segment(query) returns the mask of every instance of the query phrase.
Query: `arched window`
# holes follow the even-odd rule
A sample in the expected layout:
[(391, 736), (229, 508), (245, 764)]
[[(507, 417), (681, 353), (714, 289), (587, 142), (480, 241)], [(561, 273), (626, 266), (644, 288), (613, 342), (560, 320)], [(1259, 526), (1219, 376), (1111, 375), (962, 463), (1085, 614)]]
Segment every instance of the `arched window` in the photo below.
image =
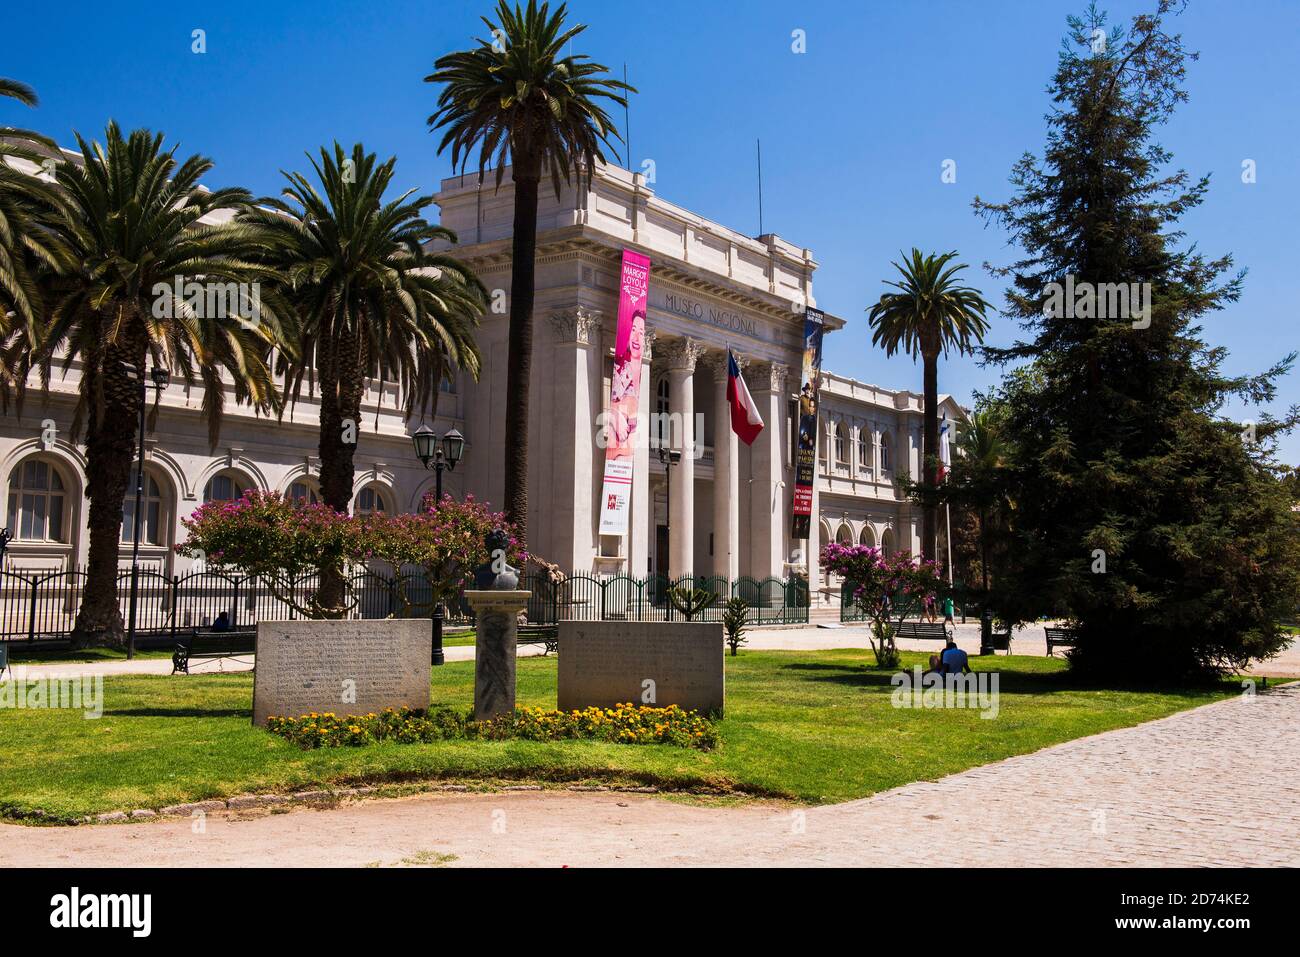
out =
[[(140, 543), (155, 546), (164, 544), (162, 519), (165, 513), (162, 492), (156, 479), (146, 469), (144, 477), (143, 492), (141, 503)], [(135, 510), (136, 498), (134, 482), (130, 482), (124, 498), (122, 511), (123, 517), (120, 540), (123, 544), (134, 542), (135, 526)]]
[(354, 509), (354, 514), (359, 516), (376, 513), (387, 513), (391, 512), (383, 492), (374, 485), (363, 488), (357, 497)]
[(852, 544), (853, 538), (850, 526), (842, 523), (837, 532), (836, 539), (837, 543), (847, 545)]
[(886, 558), (892, 558), (896, 551), (895, 537), (893, 529), (888, 528), (882, 533), (881, 548)]
[(835, 461), (837, 465), (847, 465), (848, 461), (847, 456), (847, 426), (842, 422), (838, 422), (835, 428)]
[(219, 473), (210, 479), (204, 489), (204, 502), (211, 502), (234, 501), (242, 497), (248, 486), (240, 476), (230, 473)]
[(319, 503), (319, 493), (315, 483), (304, 479), (301, 479), (292, 483), (288, 489), (287, 498), (297, 504), (308, 504), (313, 505)]
[(18, 541), (67, 543), (68, 539), (67, 520), (67, 486), (57, 466), (52, 463), (38, 459), (30, 459), (15, 466), (10, 476), (7, 526)]
[(857, 443), (858, 451), (858, 463), (860, 469), (869, 471), (872, 467), (871, 458), (871, 438), (869, 430), (864, 427), (860, 427), (858, 431), (858, 439)]
[(863, 527), (859, 537), (859, 544), (874, 547), (876, 544), (875, 534), (871, 526), (868, 524)]
[(880, 442), (880, 468), (882, 473), (887, 473), (892, 470), (891, 453), (891, 443), (888, 434), (882, 432)]

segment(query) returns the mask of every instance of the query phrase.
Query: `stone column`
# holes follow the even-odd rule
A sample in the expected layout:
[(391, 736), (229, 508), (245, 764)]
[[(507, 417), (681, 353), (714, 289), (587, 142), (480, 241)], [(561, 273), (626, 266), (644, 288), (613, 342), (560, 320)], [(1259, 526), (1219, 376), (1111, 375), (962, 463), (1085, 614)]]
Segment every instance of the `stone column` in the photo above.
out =
[(555, 344), (549, 378), (552, 389), (554, 422), (540, 448), (549, 450), (551, 488), (542, 490), (546, 516), (530, 527), (539, 552), (567, 571), (590, 571), (597, 545), (595, 504), (599, 491), (604, 464), (603, 453), (596, 447), (596, 415), (601, 403), (599, 392), (602, 381), (598, 352), (591, 344), (600, 337), (600, 313), (580, 307), (549, 316)]
[[(740, 553), (738, 439), (731, 426), (731, 409), (727, 398), (728, 368), (726, 352), (709, 357), (709, 367), (715, 379), (714, 440), (713, 527), (714, 538), (713, 573), (732, 583), (738, 578)], [(764, 420), (764, 431), (779, 427), (779, 423)], [(737, 356), (737, 364), (743, 367), (744, 361)]]
[(702, 352), (702, 346), (694, 340), (683, 338), (668, 341), (663, 349), (666, 365), (669, 371), (669, 406), (675, 427), (669, 444), (682, 453), (679, 465), (674, 468), (670, 479), (671, 489), (669, 507), (670, 535), (669, 574), (674, 579), (696, 572), (694, 561), (695, 518), (694, 509), (694, 481), (696, 448), (703, 437), (696, 436), (693, 397), (693, 380), (696, 363)]
[(627, 570), (633, 577), (645, 578), (648, 572), (648, 560), (654, 540), (653, 503), (651, 498), (649, 477), (651, 429), (650, 418), (654, 405), (655, 381), (651, 369), (652, 355), (656, 334), (652, 329), (646, 329), (644, 339), (638, 413), (637, 437), (635, 445), (628, 560)]
[[(781, 485), (786, 481), (783, 471), (782, 425), (786, 414), (788, 368), (775, 362), (757, 366), (753, 375), (747, 378), (753, 397), (766, 426), (759, 434), (752, 447), (751, 526), (751, 562), (753, 578), (760, 579), (770, 576), (783, 577), (785, 530), (789, 519), (785, 505), (792, 490)], [(793, 482), (793, 470), (789, 475), (789, 483)]]
[(526, 590), (467, 590), (463, 593), (476, 615), (474, 720), (481, 721), (512, 713), (515, 707), (516, 691), (517, 616), (527, 605), (531, 593)]

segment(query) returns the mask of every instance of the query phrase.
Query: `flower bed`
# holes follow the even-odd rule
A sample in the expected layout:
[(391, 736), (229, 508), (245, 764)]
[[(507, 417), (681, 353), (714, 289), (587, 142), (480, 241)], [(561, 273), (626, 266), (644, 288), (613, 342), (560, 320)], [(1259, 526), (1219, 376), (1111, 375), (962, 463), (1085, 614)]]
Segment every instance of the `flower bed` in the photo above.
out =
[(612, 708), (591, 707), (567, 712), (537, 708), (517, 708), (512, 715), (476, 723), (469, 714), (445, 707), (431, 711), (385, 709), (382, 713), (340, 716), (331, 712), (313, 713), (294, 718), (273, 716), (267, 719), (267, 730), (307, 749), (323, 747), (361, 746), (381, 741), (421, 743), (452, 739), (506, 740), (517, 739), (544, 741), (571, 739), (589, 739), (624, 744), (663, 744), (711, 751), (719, 741), (716, 724), (694, 711), (686, 711), (675, 705), (664, 708), (643, 707), (625, 703)]

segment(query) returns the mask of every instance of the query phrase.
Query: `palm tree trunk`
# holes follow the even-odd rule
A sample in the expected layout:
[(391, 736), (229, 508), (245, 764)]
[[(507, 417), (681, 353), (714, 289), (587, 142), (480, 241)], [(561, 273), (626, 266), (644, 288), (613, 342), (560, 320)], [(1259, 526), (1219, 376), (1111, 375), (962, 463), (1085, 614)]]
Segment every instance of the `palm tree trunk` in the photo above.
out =
[(142, 337), (135, 348), (117, 345), (106, 346), (102, 371), (86, 373), (92, 377), (87, 394), (87, 484), (89, 541), (86, 580), (81, 604), (70, 639), (74, 648), (98, 646), (122, 648), (125, 643), (124, 625), (117, 594), (118, 565), (124, 499), (137, 449), (137, 423), (141, 398), (140, 385), (126, 374), (121, 363), (131, 363), (143, 374), (146, 349)]
[[(347, 514), (351, 505), (355, 472), (354, 455), (361, 427), (360, 405), (364, 364), (361, 360), (358, 337), (350, 322), (335, 342), (319, 344), (317, 360), (322, 392), (319, 441), (321, 500), (336, 512)], [(335, 562), (320, 568), (320, 583), (316, 598), (331, 618), (345, 615), (346, 583), (343, 569)]]
[(922, 457), (922, 479), (924, 488), (922, 538), (922, 557), (926, 560), (935, 560), (937, 552), (938, 510), (936, 501), (938, 456), (938, 425), (937, 352), (932, 354), (927, 350), (923, 356), (924, 394), (924, 427)]
[(508, 351), (504, 467), (505, 471), (504, 508), (508, 518), (516, 527), (522, 540), (527, 541), (529, 404), (532, 340), (532, 315), (534, 303), (535, 258), (540, 162), (516, 156), (512, 175), (515, 185), (511, 288)]

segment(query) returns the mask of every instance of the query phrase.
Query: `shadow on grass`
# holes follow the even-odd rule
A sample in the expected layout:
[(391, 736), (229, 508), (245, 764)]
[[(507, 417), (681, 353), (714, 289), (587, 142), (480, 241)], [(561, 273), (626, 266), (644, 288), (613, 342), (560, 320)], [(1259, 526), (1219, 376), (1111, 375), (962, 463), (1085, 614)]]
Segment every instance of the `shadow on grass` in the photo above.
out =
[(187, 707), (165, 708), (152, 708), (105, 709), (104, 716), (125, 717), (202, 718), (243, 717), (252, 720), (252, 708), (205, 708)]
[[(998, 693), (1017, 695), (1041, 695), (1065, 692), (1090, 691), (1112, 691), (1128, 693), (1151, 693), (1184, 697), (1199, 697), (1208, 692), (1219, 691), (1228, 694), (1238, 690), (1229, 678), (1220, 684), (1198, 684), (1187, 686), (1146, 683), (1107, 683), (1085, 680), (1068, 671), (1046, 672), (1026, 672), (980, 667), (974, 673), (997, 673), (999, 677)], [(792, 663), (781, 666), (783, 671), (807, 672), (809, 681), (833, 683), (851, 687), (877, 688), (892, 692), (891, 679), (901, 671), (914, 676), (913, 666), (896, 669), (883, 669), (873, 665), (842, 665), (819, 663)]]

